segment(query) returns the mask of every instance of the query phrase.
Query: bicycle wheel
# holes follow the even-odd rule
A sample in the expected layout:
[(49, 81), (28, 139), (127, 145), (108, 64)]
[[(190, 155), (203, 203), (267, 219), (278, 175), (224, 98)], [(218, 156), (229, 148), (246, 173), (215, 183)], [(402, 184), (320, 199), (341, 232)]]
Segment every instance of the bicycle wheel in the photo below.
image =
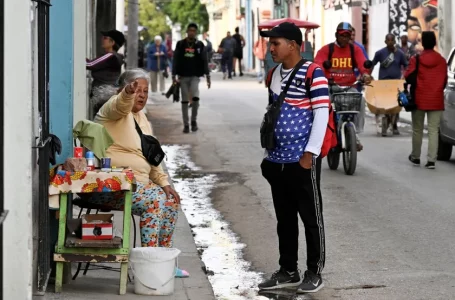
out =
[(344, 128), (346, 147), (343, 152), (343, 162), (344, 170), (347, 175), (352, 175), (355, 173), (357, 160), (357, 147), (356, 134), (355, 129), (352, 123), (347, 123)]
[(331, 170), (337, 170), (339, 165), (340, 159), (340, 153), (337, 148), (332, 148), (327, 155), (327, 159), (328, 165)]

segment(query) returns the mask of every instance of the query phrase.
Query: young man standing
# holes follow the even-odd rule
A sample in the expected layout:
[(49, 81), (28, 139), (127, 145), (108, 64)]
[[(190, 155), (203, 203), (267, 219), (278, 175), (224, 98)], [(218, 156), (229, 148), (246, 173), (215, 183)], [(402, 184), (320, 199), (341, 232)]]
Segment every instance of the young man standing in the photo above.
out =
[(412, 112), (412, 127), (413, 131), (412, 140), (412, 152), (408, 159), (415, 165), (420, 165), (421, 148), (422, 144), (425, 114), (427, 118), (428, 128), (428, 160), (425, 166), (428, 169), (435, 169), (435, 163), (437, 159), (439, 135), (439, 130), (442, 114), (444, 110), (444, 90), (448, 80), (447, 67), (446, 59), (433, 49), (437, 46), (437, 39), (433, 31), (424, 31), (421, 38), (422, 45), (424, 49), (420, 55), (412, 57), (410, 61), (409, 66), (404, 75), (407, 80), (410, 80), (416, 69), (417, 58), (419, 63), (417, 78), (417, 84), (415, 92), (415, 102), (417, 109)]
[[(306, 88), (306, 76), (311, 62), (305, 62), (296, 72), (294, 78), (289, 78), (301, 60), (300, 49), (302, 42), (302, 33), (294, 23), (284, 22), (271, 30), (261, 32), (261, 36), (270, 38), (270, 51), (275, 63), (279, 63), (272, 76), (270, 87), (271, 96), (275, 102), (290, 79), (291, 83), (285, 97), (275, 130), (277, 145), (273, 150), (268, 151), (261, 165), (262, 173), (271, 186), (273, 202), (276, 214), (280, 257), (279, 261), (280, 267), (270, 278), (258, 285), (260, 289), (274, 289), (299, 285), (298, 293), (318, 292), (323, 286), (321, 275), (325, 260), (325, 242), (320, 185), (321, 165), (320, 153), (328, 123), (330, 101), (327, 80), (319, 66), (314, 69), (308, 95)], [(298, 267), (298, 250), (299, 230), (298, 214), (304, 223), (307, 248), (307, 270), (301, 283)]]
[(196, 39), (198, 27), (196, 24), (192, 23), (187, 26), (187, 37), (177, 43), (174, 53), (174, 58), (172, 74), (173, 81), (180, 83), (182, 99), (182, 113), (184, 126), (183, 133), (190, 133), (189, 120), (189, 95), (191, 95), (192, 99), (191, 131), (196, 132), (198, 130), (197, 121), (197, 117), (199, 105), (199, 87), (200, 77), (206, 76), (208, 89), (211, 85), (210, 75), (208, 65), (206, 48), (202, 42)]
[[(376, 52), (373, 61), (373, 66), (380, 62), (379, 76), (379, 80), (396, 80), (402, 78), (402, 69), (407, 68), (408, 64), (405, 53), (399, 49), (395, 47), (395, 36), (392, 34), (387, 34), (385, 40), (386, 47)], [(391, 126), (393, 130), (393, 135), (400, 135), (397, 124), (399, 118), (399, 114), (392, 115), (391, 113), (380, 118), (381, 115), (376, 115), (377, 135), (387, 136), (387, 129)]]

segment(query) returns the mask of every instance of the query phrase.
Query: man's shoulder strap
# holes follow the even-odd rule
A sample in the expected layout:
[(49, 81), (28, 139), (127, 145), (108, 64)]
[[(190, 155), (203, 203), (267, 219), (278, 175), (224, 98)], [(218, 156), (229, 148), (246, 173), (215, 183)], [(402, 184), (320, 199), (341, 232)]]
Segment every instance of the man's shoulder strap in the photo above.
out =
[(416, 54), (415, 58), (416, 56), (416, 72), (418, 72), (419, 64), (419, 56), (421, 55), (417, 54)]
[(305, 79), (305, 89), (308, 97), (310, 96), (310, 92), (311, 86), (313, 82), (313, 78), (315, 69), (319, 66), (318, 65), (314, 63), (310, 63), (307, 68)]
[(335, 43), (331, 43), (327, 46), (329, 46), (329, 51), (328, 60), (331, 61), (332, 59), (333, 54), (335, 46)]

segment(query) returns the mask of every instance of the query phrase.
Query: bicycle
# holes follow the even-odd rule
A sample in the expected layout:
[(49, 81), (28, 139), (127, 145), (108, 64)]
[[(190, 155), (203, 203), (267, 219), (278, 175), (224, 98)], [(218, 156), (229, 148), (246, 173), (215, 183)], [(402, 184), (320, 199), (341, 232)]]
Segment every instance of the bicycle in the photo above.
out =
[(356, 127), (353, 121), (355, 117), (361, 111), (362, 93), (360, 92), (348, 92), (349, 89), (363, 83), (362, 81), (357, 81), (351, 86), (343, 87), (333, 84), (331, 88), (335, 85), (340, 92), (331, 93), (331, 100), (335, 115), (335, 120), (337, 131), (338, 145), (330, 150), (327, 156), (328, 165), (331, 170), (337, 170), (339, 165), (340, 157), (341, 152), (343, 155), (343, 164), (344, 170), (347, 175), (352, 175), (355, 173), (357, 162), (357, 138)]

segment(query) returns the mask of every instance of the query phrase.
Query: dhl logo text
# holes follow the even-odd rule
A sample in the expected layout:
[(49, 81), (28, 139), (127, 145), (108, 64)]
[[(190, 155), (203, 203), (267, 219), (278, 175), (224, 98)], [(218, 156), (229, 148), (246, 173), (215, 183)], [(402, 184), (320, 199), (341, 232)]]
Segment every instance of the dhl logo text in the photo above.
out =
[(351, 58), (332, 58), (332, 67), (335, 68), (352, 68), (352, 65)]

